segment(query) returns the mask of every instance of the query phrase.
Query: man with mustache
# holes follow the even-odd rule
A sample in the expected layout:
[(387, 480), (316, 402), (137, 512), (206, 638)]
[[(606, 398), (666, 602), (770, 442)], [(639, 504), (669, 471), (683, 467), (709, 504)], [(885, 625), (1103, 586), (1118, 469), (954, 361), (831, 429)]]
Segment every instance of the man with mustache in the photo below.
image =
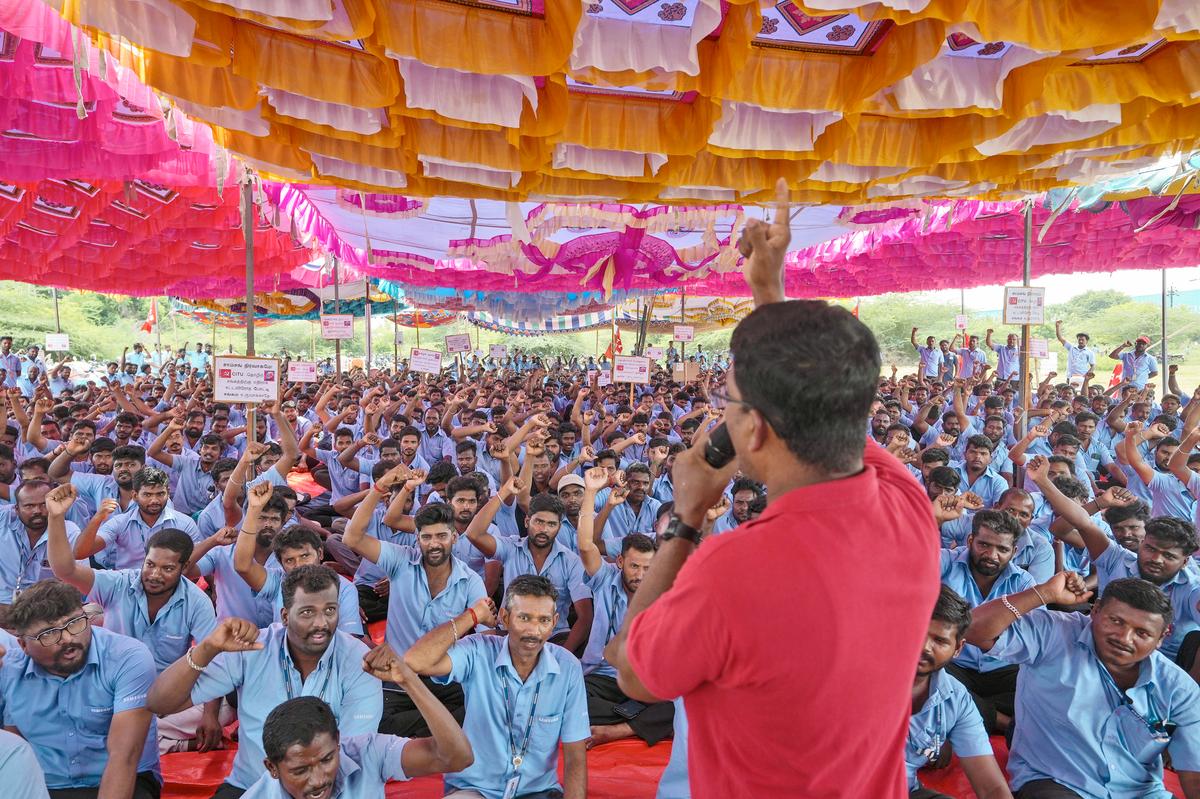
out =
[(231, 773), (212, 799), (238, 799), (264, 772), (263, 725), (268, 714), (281, 703), (296, 696), (318, 696), (330, 705), (337, 717), (341, 731), (348, 737), (373, 732), (378, 728), (382, 704), (379, 680), (363, 671), (363, 659), (369, 649), (360, 641), (337, 629), (339, 608), (336, 573), (324, 566), (310, 565), (295, 569), (284, 579), (282, 621), (261, 630), (245, 619), (229, 618), (222, 620), (212, 633), (161, 673), (146, 697), (147, 708), (158, 714), (176, 713), (194, 705), (238, 691), (239, 745)]
[[(167, 528), (153, 534), (147, 542), (145, 559), (141, 567), (122, 570), (97, 570), (74, 558), (66, 531), (65, 515), (75, 500), (77, 492), (73, 485), (64, 483), (46, 496), (48, 515), (48, 558), (55, 577), (79, 590), (86, 598), (104, 609), (104, 628), (146, 643), (154, 658), (156, 671), (160, 672), (185, 653), (192, 640), (202, 640), (217, 625), (212, 603), (204, 592), (184, 576), (193, 550), (192, 539), (181, 531)], [(200, 752), (221, 747), (223, 724), (219, 716), (221, 700), (214, 700), (196, 713), (173, 716), (158, 725), (161, 752), (186, 750), (193, 743)], [(226, 723), (234, 719), (231, 712)]]
[[(461, 682), (468, 700), (463, 727), (476, 756), (472, 767), (445, 776), (446, 799), (502, 799), (514, 797), (561, 797), (565, 799), (583, 799), (587, 792), (586, 742), (589, 736), (586, 696), (580, 663), (568, 651), (548, 642), (557, 624), (557, 591), (547, 578), (525, 573), (510, 580), (499, 616), (507, 635), (469, 634), (473, 625), (495, 626), (491, 601), (485, 599), (421, 637), (404, 656), (408, 665), (419, 674), (433, 676), (437, 683)], [(564, 759), (564, 783), (557, 780), (558, 753), (561, 742)]]
[(626, 737), (636, 736), (652, 746), (671, 734), (675, 708), (670, 701), (645, 705), (629, 698), (618, 688), (616, 671), (603, 657), (604, 648), (620, 628), (630, 601), (651, 565), (656, 549), (654, 540), (643, 534), (634, 533), (626, 536), (615, 564), (605, 561), (594, 539), (595, 495), (608, 484), (608, 473), (602, 468), (591, 468), (585, 474), (585, 487), (577, 537), (579, 552), (593, 597), (593, 621), (589, 638), (582, 659), (591, 730), (589, 747)]
[(84, 451), (80, 443), (70, 440), (65, 445), (63, 452), (59, 453), (51, 463), (48, 473), (49, 479), (60, 484), (68, 482), (76, 486), (80, 502), (94, 514), (105, 498), (116, 500), (119, 510), (125, 512), (134, 500), (133, 478), (145, 465), (145, 451), (142, 447), (132, 445), (115, 447), (111, 456), (112, 467), (109, 474), (95, 473), (80, 473), (71, 468), (72, 460)]
[[(39, 581), (53, 577), (47, 554), (48, 539), (46, 534), (48, 523), (46, 499), (52, 488), (47, 481), (26, 481), (14, 491), (14, 503), (0, 508), (0, 604), (5, 605), (12, 603), (19, 592)], [(64, 521), (65, 536), (74, 543), (80, 535), (79, 528), (72, 522)]]
[[(387, 580), (387, 611), (386, 642), (395, 652), (405, 652), (423, 635), (447, 620), (461, 615), (487, 596), (481, 578), (452, 554), (458, 537), (453, 510), (446, 503), (428, 503), (414, 516), (417, 547), (382, 541), (366, 533), (379, 503), (394, 487), (404, 482), (410, 472), (401, 465), (383, 475), (360, 503), (346, 528), (342, 542), (362, 556), (360, 571), (368, 570), (372, 564)], [(397, 688), (385, 686), (385, 715), (379, 731), (404, 736), (427, 734), (426, 722), (413, 700)], [(422, 681), (461, 722), (464, 700), (462, 689), (457, 682), (437, 684), (427, 678)]]
[(950, 745), (975, 793), (981, 799), (1012, 799), (1012, 795), (997, 763), (980, 715), (966, 688), (944, 669), (951, 659), (961, 653), (964, 645), (964, 635), (971, 622), (971, 608), (965, 600), (946, 585), (942, 585), (913, 681), (912, 709), (905, 751), (909, 799), (950, 799), (920, 785), (917, 773), (919, 769), (940, 759), (945, 746)]
[(1049, 611), (1044, 604), (1073, 606), (1086, 600), (1090, 594), (1077, 574), (1063, 571), (1041, 585), (977, 606), (966, 634), (967, 641), (992, 655), (1021, 664), (1022, 675), (1017, 691), (1018, 721), (1007, 766), (1017, 799), (1061, 799), (1065, 797), (1172, 797), (1163, 783), (1163, 755), (1168, 753), (1186, 797), (1200, 797), (1200, 688), (1159, 650), (1174, 619), (1173, 604), (1158, 586), (1134, 577), (1109, 581), (1090, 615)]
[[(579, 557), (557, 541), (563, 513), (562, 502), (553, 494), (539, 494), (530, 501), (526, 523), (528, 534), (524, 539), (516, 540), (491, 534), (489, 527), (501, 505), (521, 490), (520, 478), (510, 478), (476, 515), (466, 530), (467, 537), (485, 557), (493, 557), (502, 562), (506, 589), (513, 579), (521, 575), (538, 575), (547, 577), (556, 589), (557, 612), (552, 640), (571, 652), (581, 652), (589, 636), (593, 617), (592, 594), (585, 582), (582, 563)], [(573, 606), (576, 613), (576, 622), (568, 627), (567, 617)], [(650, 485), (647, 475), (646, 488)]]
[(90, 525), (75, 543), (76, 558), (85, 558), (104, 552), (98, 559), (104, 566), (118, 569), (135, 568), (142, 563), (147, 539), (159, 530), (171, 528), (182, 530), (197, 543), (203, 540), (195, 523), (188, 517), (170, 505), (168, 487), (169, 478), (165, 472), (155, 467), (146, 467), (136, 473), (132, 481), (135, 502), (126, 512), (110, 517), (93, 533)]
[[(999, 510), (981, 510), (971, 519), (971, 532), (963, 548), (941, 550), (941, 583), (953, 589), (973, 607), (996, 597), (1022, 590), (1035, 584), (1033, 577), (1013, 562), (1022, 529), (1013, 516)], [(948, 671), (970, 691), (991, 734), (1004, 733), (1013, 717), (1013, 701), (1018, 669), (1007, 662), (986, 656), (975, 647), (967, 646), (948, 667)]]
[[(1159, 372), (1157, 359), (1148, 352), (1150, 343), (1149, 337), (1143, 335), (1137, 337), (1134, 342), (1126, 341), (1112, 350), (1109, 354), (1110, 359), (1120, 361), (1122, 368), (1122, 379), (1128, 382), (1138, 389), (1144, 388), (1147, 382), (1157, 376)], [(1133, 347), (1133, 352), (1123, 353), (1123, 350)]]
[(6, 610), (5, 623), (16, 635), (20, 645), (5, 652), (0, 670), (0, 699), (4, 704), (5, 726), (21, 734), (33, 747), (53, 796), (158, 798), (162, 787), (153, 721), (145, 696), (155, 676), (153, 657), (142, 642), (103, 628), (92, 628), (76, 589), (56, 580), (45, 580), (30, 587)]

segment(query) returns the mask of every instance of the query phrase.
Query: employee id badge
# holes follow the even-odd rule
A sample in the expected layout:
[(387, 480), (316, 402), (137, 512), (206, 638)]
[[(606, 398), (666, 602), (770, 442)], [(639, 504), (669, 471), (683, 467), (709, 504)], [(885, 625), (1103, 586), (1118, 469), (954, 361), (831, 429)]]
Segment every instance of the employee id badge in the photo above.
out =
[(503, 799), (515, 799), (519, 787), (520, 779), (520, 774), (514, 776), (507, 782), (503, 797)]

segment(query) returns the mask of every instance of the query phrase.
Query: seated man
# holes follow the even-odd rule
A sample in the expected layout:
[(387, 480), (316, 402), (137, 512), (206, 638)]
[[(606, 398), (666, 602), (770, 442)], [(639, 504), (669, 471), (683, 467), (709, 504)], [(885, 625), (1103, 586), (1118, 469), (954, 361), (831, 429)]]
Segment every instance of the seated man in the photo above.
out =
[(77, 540), (74, 548), (76, 557), (83, 558), (95, 555), (104, 567), (119, 569), (136, 568), (142, 563), (148, 538), (159, 530), (169, 528), (182, 530), (198, 544), (202, 539), (196, 525), (191, 519), (170, 505), (167, 473), (155, 467), (146, 467), (136, 473), (132, 481), (135, 502), (125, 512), (110, 516), (92, 536), (90, 526)]
[(284, 580), (282, 621), (260, 631), (252, 622), (235, 618), (222, 619), (213, 632), (160, 674), (146, 699), (148, 709), (159, 714), (175, 713), (236, 691), (240, 725), (239, 746), (230, 775), (214, 795), (214, 799), (236, 799), (263, 774), (262, 726), (268, 713), (284, 701), (299, 696), (318, 696), (332, 707), (342, 730), (348, 737), (372, 732), (378, 728), (382, 705), (380, 682), (363, 671), (363, 658), (368, 650), (362, 642), (337, 629), (339, 608), (336, 573), (321, 565), (296, 567)]
[[(996, 510), (981, 510), (974, 515), (971, 524), (972, 531), (964, 547), (954, 550), (943, 549), (941, 553), (941, 581), (962, 596), (972, 606), (1006, 594), (1024, 589), (1036, 583), (1032, 577), (1013, 562), (1021, 529), (1012, 515)], [(1017, 667), (1005, 661), (986, 656), (976, 648), (967, 646), (946, 669), (970, 691), (978, 706), (989, 732), (996, 734), (1006, 731), (1013, 716), (1013, 700), (1017, 678)]]
[(1063, 571), (1042, 584), (976, 607), (966, 640), (992, 655), (1021, 664), (1022, 675), (1017, 690), (1018, 723), (1011, 746), (1008, 768), (1017, 799), (1070, 799), (1074, 797), (1171, 797), (1162, 781), (1163, 753), (1168, 752), (1186, 797), (1200, 796), (1200, 687), (1158, 650), (1173, 621), (1172, 603), (1159, 588), (1142, 579), (1126, 578), (1109, 581), (1090, 615), (1049, 611), (1044, 604), (1077, 605), (1090, 595), (1078, 574)]
[[(278, 618), (278, 609), (264, 596), (256, 595), (238, 574), (234, 562), (234, 549), (240, 537), (237, 528), (223, 528), (199, 544), (192, 555), (194, 564), (188, 576), (192, 579), (215, 577), (216, 611), (217, 619), (231, 618), (243, 618), (265, 628)], [(287, 503), (282, 497), (273, 494), (258, 514), (253, 559), (267, 570), (282, 570), (273, 552), (273, 545), (287, 515)]]
[[(248, 507), (237, 542), (234, 547), (234, 566), (240, 578), (246, 582), (256, 600), (269, 602), (273, 610), (270, 623), (277, 621), (282, 608), (282, 585), (287, 574), (303, 565), (320, 565), (323, 550), (322, 542), (317, 534), (299, 525), (293, 525), (276, 534), (272, 541), (272, 552), (282, 569), (267, 569), (255, 557), (258, 542), (257, 535), (260, 515), (277, 491), (270, 482), (263, 481), (247, 490)], [(358, 592), (352, 583), (339, 575), (338, 580), (339, 619), (338, 630), (360, 637), (364, 634), (359, 609)]]
[(90, 625), (76, 588), (48, 579), (26, 589), (7, 610), (4, 623), (19, 636), (19, 650), (6, 652), (0, 671), (0, 698), (3, 702), (5, 726), (25, 738), (33, 747), (53, 799), (125, 797), (157, 799), (162, 791), (154, 722), (145, 696), (155, 678), (154, 659), (144, 644), (120, 634)]
[(593, 537), (595, 494), (607, 485), (608, 476), (602, 468), (592, 468), (585, 475), (586, 482), (578, 534), (578, 547), (593, 597), (594, 614), (591, 632), (582, 660), (592, 736), (589, 746), (635, 735), (651, 746), (671, 735), (675, 707), (669, 702), (658, 702), (648, 706), (629, 698), (618, 688), (616, 671), (603, 657), (604, 648), (620, 629), (630, 600), (650, 566), (656, 550), (655, 540), (636, 532), (626, 536), (615, 565), (604, 560)]
[[(444, 503), (429, 503), (416, 514), (417, 546), (412, 547), (388, 542), (366, 535), (366, 530), (383, 495), (404, 479), (404, 468), (387, 472), (364, 499), (347, 526), (344, 543), (363, 556), (362, 566), (375, 566), (387, 581), (387, 608), (386, 643), (397, 652), (406, 651), (423, 635), (447, 620), (461, 617), (486, 596), (482, 579), (452, 554), (458, 534), (455, 529), (453, 511)], [(386, 714), (380, 730), (390, 733), (412, 735), (424, 732), (426, 721), (410, 695), (388, 689), (385, 693)], [(430, 681), (427, 687), (457, 718), (462, 719), (463, 695), (459, 684), (434, 684)]]
[[(472, 767), (445, 776), (446, 799), (502, 799), (520, 796), (585, 797), (587, 780), (586, 743), (589, 736), (586, 696), (580, 664), (568, 651), (547, 642), (556, 625), (556, 589), (545, 577), (523, 574), (509, 582), (500, 618), (507, 635), (468, 634), (460, 641), (459, 636), (469, 631), (460, 616), (426, 633), (404, 656), (415, 672), (432, 676), (439, 682), (460, 682), (467, 697), (467, 710), (463, 727), (476, 755)], [(490, 601), (484, 600), (472, 607), (479, 624), (494, 626)], [(556, 780), (559, 744), (564, 754), (564, 787)]]
[(363, 665), (378, 679), (399, 685), (409, 692), (431, 728), (431, 737), (411, 739), (392, 735), (372, 733), (341, 739), (337, 719), (329, 705), (317, 696), (302, 696), (283, 703), (269, 713), (262, 729), (267, 772), (244, 794), (245, 799), (311, 799), (315, 797), (382, 797), (387, 781), (405, 781), (420, 776), (463, 770), (473, 763), (471, 746), (459, 724), (433, 696), (406, 664), (385, 645), (368, 653)]
[[(518, 478), (511, 478), (479, 511), (466, 529), (466, 537), (486, 557), (494, 557), (503, 564), (505, 587), (518, 576), (528, 574), (546, 576), (556, 587), (557, 610), (552, 638), (571, 652), (582, 651), (589, 636), (593, 612), (591, 591), (586, 587), (581, 559), (556, 540), (561, 524), (562, 502), (553, 494), (539, 494), (530, 501), (527, 519), (528, 535), (518, 541), (495, 535), (488, 530), (500, 506), (520, 490)], [(569, 627), (567, 617), (573, 607), (576, 614), (576, 622)]]
[(912, 712), (905, 754), (910, 799), (951, 799), (944, 795), (923, 787), (918, 778), (918, 770), (927, 764), (939, 762), (945, 746), (951, 746), (978, 799), (1012, 799), (1011, 793), (996, 760), (981, 717), (967, 689), (944, 669), (951, 659), (961, 653), (964, 645), (964, 635), (971, 622), (971, 607), (953, 589), (943, 585), (933, 613), (913, 684)]
[(0, 730), (0, 779), (6, 787), (6, 795), (8, 799), (45, 799), (48, 794), (42, 769), (30, 744), (21, 737), (8, 731)]
[[(104, 611), (104, 628), (144, 642), (154, 657), (156, 673), (160, 672), (185, 653), (192, 640), (202, 640), (217, 625), (212, 603), (202, 590), (184, 577), (194, 545), (190, 537), (178, 530), (164, 528), (150, 537), (142, 568), (122, 570), (94, 570), (84, 561), (75, 561), (65, 528), (65, 514), (76, 498), (76, 488), (69, 482), (54, 489), (46, 498), (48, 514), (48, 559), (55, 576), (84, 594), (88, 602), (98, 604)], [(161, 719), (158, 725), (160, 753), (197, 748), (201, 751), (221, 747), (223, 726), (234, 719), (227, 706), (225, 720), (220, 717), (221, 703), (219, 699), (193, 710)]]
[[(52, 578), (52, 573), (47, 558), (48, 538), (47, 534), (48, 520), (46, 498), (53, 488), (48, 482), (37, 480), (21, 483), (14, 492), (12, 505), (0, 506), (0, 604), (9, 604), (25, 588), (41, 580)], [(73, 543), (80, 535), (79, 529), (73, 522), (64, 521), (65, 534)]]

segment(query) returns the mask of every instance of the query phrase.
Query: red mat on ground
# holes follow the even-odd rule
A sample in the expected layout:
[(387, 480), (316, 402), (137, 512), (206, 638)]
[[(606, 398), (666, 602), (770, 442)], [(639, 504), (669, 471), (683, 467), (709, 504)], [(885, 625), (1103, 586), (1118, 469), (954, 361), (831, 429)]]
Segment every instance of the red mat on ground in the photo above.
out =
[(287, 477), (287, 481), (290, 487), (299, 493), (304, 493), (314, 497), (321, 495), (327, 490), (322, 486), (313, 480), (310, 472), (293, 470)]
[[(623, 740), (598, 747), (588, 752), (588, 774), (589, 796), (598, 799), (653, 799), (658, 781), (670, 755), (671, 743), (666, 741), (650, 748), (638, 740)], [(163, 799), (207, 799), (230, 771), (234, 754), (233, 750), (201, 754), (187, 753), (166, 755), (161, 759), (164, 779)], [(409, 782), (389, 784), (386, 793), (388, 799), (439, 799), (443, 796), (442, 777), (422, 777)]]

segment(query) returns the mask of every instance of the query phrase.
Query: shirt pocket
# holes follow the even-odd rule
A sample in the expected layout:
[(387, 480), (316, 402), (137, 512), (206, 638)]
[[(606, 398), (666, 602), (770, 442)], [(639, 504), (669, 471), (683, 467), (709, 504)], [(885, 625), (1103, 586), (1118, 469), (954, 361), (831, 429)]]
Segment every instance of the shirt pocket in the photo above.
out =
[(81, 730), (90, 735), (95, 736), (106, 737), (110, 728), (113, 715), (113, 707), (109, 705), (97, 706), (84, 704), (84, 712), (80, 721)]

